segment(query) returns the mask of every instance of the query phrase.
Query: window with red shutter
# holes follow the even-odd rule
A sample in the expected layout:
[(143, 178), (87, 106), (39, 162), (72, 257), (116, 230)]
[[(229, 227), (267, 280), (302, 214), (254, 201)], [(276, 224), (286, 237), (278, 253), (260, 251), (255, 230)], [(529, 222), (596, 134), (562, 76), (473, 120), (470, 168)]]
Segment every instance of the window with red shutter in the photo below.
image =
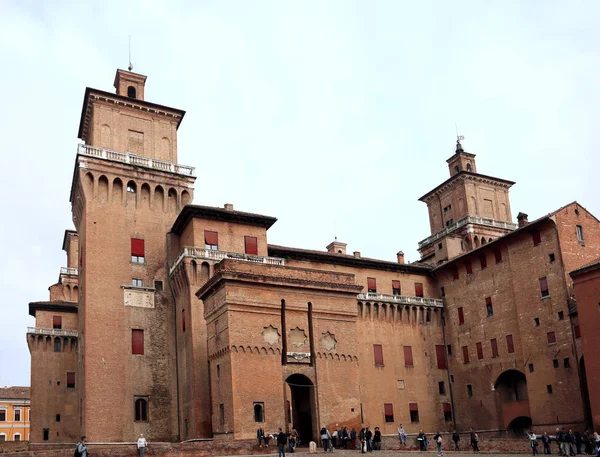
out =
[(492, 356), (493, 358), (498, 357), (499, 357), (499, 353), (498, 348), (497, 339), (493, 338), (495, 339), (491, 339)]
[(446, 357), (445, 346), (443, 345), (436, 345), (436, 351), (437, 365), (438, 369), (447, 369), (447, 361)]
[(415, 283), (415, 296), (418, 297), (422, 297), (424, 296), (423, 291), (423, 284), (421, 283)]
[(490, 317), (494, 314), (492, 301), (491, 297), (487, 297), (485, 300), (486, 304), (486, 312), (488, 317)]
[(389, 403), (385, 403), (384, 406), (385, 423), (392, 423), (394, 422), (393, 409), (393, 404)]
[(444, 417), (445, 421), (452, 421), (452, 411), (451, 404), (449, 403), (443, 403), (443, 407)]
[(67, 388), (75, 388), (75, 372), (67, 372)]
[(145, 263), (145, 244), (143, 239), (131, 238), (131, 262), (136, 263)]
[(255, 237), (250, 236), (246, 236), (244, 237), (245, 241), (245, 253), (251, 255), (258, 255), (257, 242), (257, 238)]
[(535, 246), (539, 245), (541, 242), (541, 235), (539, 231), (537, 230), (535, 230), (531, 232), (531, 234), (534, 247)]
[(410, 346), (404, 346), (403, 349), (404, 353), (405, 365), (406, 367), (410, 367), (414, 366), (413, 363), (412, 347)]
[(456, 266), (452, 268), (452, 276), (454, 280), (460, 279), (459, 278), (459, 271), (457, 267)]
[(53, 316), (53, 329), (62, 329), (62, 317), (60, 316)]
[(494, 254), (496, 263), (498, 263), (502, 262), (502, 253), (500, 249), (499, 248), (494, 250)]
[(484, 359), (483, 358), (483, 352), (482, 343), (480, 342), (479, 341), (476, 345), (477, 356), (478, 360)]
[(515, 352), (514, 347), (513, 335), (506, 335), (506, 339), (507, 343), (508, 353), (511, 354)]
[(393, 280), (392, 283), (392, 289), (393, 295), (401, 295), (401, 290), (400, 281), (398, 280)]
[(218, 250), (218, 233), (214, 231), (210, 231), (206, 230), (204, 231), (205, 243), (205, 249), (212, 250)]
[(547, 335), (547, 341), (550, 346), (550, 344), (554, 344), (556, 343), (556, 339), (555, 332), (548, 332)]
[(463, 324), (465, 321), (464, 316), (464, 312), (463, 307), (459, 307), (458, 310), (458, 314), (459, 324)]
[(466, 274), (467, 273), (469, 275), (473, 273), (471, 261), (469, 260), (467, 261), (465, 261)]
[(581, 337), (580, 327), (581, 326), (578, 325), (574, 326), (574, 334), (576, 339), (582, 338)]
[(481, 254), (480, 257), (480, 265), (482, 270), (486, 269), (487, 267), (487, 258), (485, 254)]
[(132, 354), (137, 355), (144, 355), (144, 331), (139, 329), (132, 329)]
[(468, 346), (464, 346), (462, 347), (463, 355), (463, 362), (466, 363), (464, 364), (469, 363), (469, 355)]
[(541, 277), (543, 278), (539, 278), (540, 289), (541, 293), (541, 297), (545, 297), (549, 296), (549, 292), (547, 278), (545, 277)]
[(373, 278), (369, 277), (368, 279), (367, 277), (367, 282), (368, 292), (375, 292), (377, 291), (376, 278)]
[(373, 345), (374, 353), (374, 362), (375, 366), (383, 366), (384, 364), (383, 354), (382, 345), (376, 344)]

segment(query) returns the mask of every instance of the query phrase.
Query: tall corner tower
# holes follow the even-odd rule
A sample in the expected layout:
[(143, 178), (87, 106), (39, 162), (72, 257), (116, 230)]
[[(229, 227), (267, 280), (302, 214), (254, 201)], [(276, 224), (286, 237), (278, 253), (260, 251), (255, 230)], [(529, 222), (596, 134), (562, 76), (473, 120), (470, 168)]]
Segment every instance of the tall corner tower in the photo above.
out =
[(78, 146), (70, 200), (79, 242), (79, 312), (78, 327), (80, 342), (77, 381), (79, 389), (80, 428), (90, 441), (118, 442), (131, 441), (143, 432), (151, 442), (178, 440), (174, 321), (174, 308), (167, 284), (166, 259), (168, 252), (166, 237), (181, 208), (193, 200), (194, 168), (177, 164), (177, 130), (186, 112), (144, 100), (146, 76), (118, 69), (114, 81), (116, 94), (88, 87), (85, 92), (78, 137), (84, 142)]
[(420, 242), (418, 248), (423, 262), (438, 263), (446, 261), (489, 242), (515, 229), (517, 225), (513, 223), (510, 206), (509, 191), (514, 182), (477, 173), (475, 155), (464, 151), (458, 139), (455, 152), (447, 161), (451, 177), (424, 195), (419, 200), (426, 203), (428, 207), (431, 235)]

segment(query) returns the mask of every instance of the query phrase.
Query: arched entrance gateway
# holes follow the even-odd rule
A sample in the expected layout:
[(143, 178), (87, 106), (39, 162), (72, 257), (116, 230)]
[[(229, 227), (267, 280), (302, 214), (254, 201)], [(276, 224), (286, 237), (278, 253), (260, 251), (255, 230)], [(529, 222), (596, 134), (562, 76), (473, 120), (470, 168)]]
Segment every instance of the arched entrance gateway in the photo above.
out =
[(527, 381), (525, 375), (521, 372), (517, 370), (511, 369), (500, 374), (495, 383), (495, 390), (501, 411), (503, 425), (509, 433), (515, 436), (522, 436), (527, 429), (531, 427), (532, 422), (528, 397)]
[(287, 377), (286, 382), (289, 387), (291, 397), (286, 400), (286, 420), (299, 434), (302, 445), (307, 445), (311, 441), (315, 441), (316, 436), (312, 426), (316, 423), (315, 410), (315, 392), (314, 385), (310, 379), (306, 376), (301, 374), (293, 374)]

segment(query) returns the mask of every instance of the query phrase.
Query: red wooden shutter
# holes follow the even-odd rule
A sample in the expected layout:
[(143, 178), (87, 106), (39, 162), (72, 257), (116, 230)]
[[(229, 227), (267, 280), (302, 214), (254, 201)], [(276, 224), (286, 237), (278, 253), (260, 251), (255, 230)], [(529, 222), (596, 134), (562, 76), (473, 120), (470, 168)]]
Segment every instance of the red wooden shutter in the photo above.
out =
[(447, 361), (446, 357), (445, 346), (443, 345), (436, 345), (436, 351), (437, 365), (438, 369), (447, 369)]
[(450, 413), (452, 412), (451, 405), (450, 403), (443, 403), (443, 412), (446, 413)]
[(458, 310), (458, 312), (459, 324), (463, 324), (465, 321), (464, 316), (464, 312), (463, 307), (459, 307)]
[(580, 327), (581, 326), (578, 325), (574, 326), (574, 334), (576, 339), (582, 338), (581, 337)]
[(492, 357), (498, 357), (499, 355), (497, 340), (496, 338), (492, 339), (491, 339)]
[(133, 256), (140, 257), (144, 257), (145, 255), (145, 247), (144, 240), (142, 239), (131, 238), (131, 255)]
[(463, 359), (464, 363), (469, 363), (469, 355), (468, 346), (464, 346), (462, 347), (463, 353)]
[(367, 278), (368, 286), (367, 284), (368, 290), (369, 291), (376, 291), (377, 289), (376, 282), (376, 278)]
[(481, 268), (482, 270), (486, 268), (487, 268), (487, 258), (485, 254), (481, 254), (480, 257), (480, 262)]
[(247, 254), (254, 255), (258, 255), (257, 244), (257, 238), (255, 237), (250, 236), (246, 236), (244, 237), (245, 241), (245, 253)]
[(544, 296), (548, 295), (548, 286), (547, 277), (539, 278), (540, 288), (542, 296)]
[(479, 343), (476, 343), (477, 356), (478, 360), (484, 359), (482, 358), (484, 357), (483, 352), (482, 344), (481, 342), (477, 342)]
[(407, 367), (413, 366), (412, 346), (404, 346), (403, 349), (404, 350), (405, 366), (409, 366)]
[(400, 281), (398, 280), (393, 280), (392, 283), (392, 288), (398, 290), (399, 292), (401, 288), (400, 285)]
[(53, 328), (56, 329), (61, 329), (62, 327), (62, 317), (60, 316), (53, 316)]
[(539, 231), (537, 230), (531, 232), (533, 243), (534, 246), (536, 246), (541, 243), (541, 235)]
[(384, 413), (386, 417), (393, 416), (393, 404), (389, 403), (385, 403), (384, 406)]
[(218, 233), (213, 231), (209, 231), (205, 230), (204, 232), (205, 240), (205, 244), (210, 245), (217, 245), (218, 247)]
[(423, 297), (423, 284), (421, 283), (415, 283), (415, 296), (418, 297)]
[(465, 261), (465, 266), (467, 275), (468, 274), (473, 274), (472, 267), (471, 261)]
[(502, 253), (500, 249), (495, 249), (494, 252), (496, 263), (500, 263), (502, 260)]
[(485, 301), (486, 305), (487, 306), (492, 305), (492, 301), (491, 297), (486, 297)]
[(384, 365), (383, 356), (382, 345), (376, 344), (373, 345), (374, 353), (374, 362), (376, 366), (382, 366)]
[(412, 412), (418, 412), (418, 403), (409, 403), (409, 410)]
[(547, 335), (547, 340), (548, 344), (552, 344), (556, 343), (556, 339), (555, 332), (548, 332)]
[(67, 387), (75, 387), (75, 372), (67, 372)]
[(132, 354), (136, 354), (143, 355), (144, 353), (144, 330), (134, 329), (132, 332)]
[(513, 336), (511, 335), (507, 335), (506, 338), (508, 350), (509, 355), (510, 354), (515, 352), (514, 349), (514, 345)]

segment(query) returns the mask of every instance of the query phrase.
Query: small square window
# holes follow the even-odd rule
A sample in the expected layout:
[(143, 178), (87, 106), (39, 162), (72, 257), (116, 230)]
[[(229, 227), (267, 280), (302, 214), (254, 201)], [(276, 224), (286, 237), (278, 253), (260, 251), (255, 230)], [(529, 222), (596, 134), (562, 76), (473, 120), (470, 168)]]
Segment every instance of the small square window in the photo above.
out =
[(553, 359), (553, 366), (554, 368), (558, 368), (559, 367), (559, 363), (558, 359)]
[(447, 353), (448, 355), (452, 355), (452, 348), (450, 344), (448, 344), (447, 347)]
[(438, 246), (438, 250), (441, 250), (442, 248), (442, 243), (439, 243)]
[(534, 372), (534, 364), (529, 364), (528, 366), (529, 372)]
[(441, 395), (445, 395), (446, 393), (445, 383), (443, 381), (439, 381), (441, 382), (438, 382), (438, 386), (439, 394)]
[(540, 325), (540, 319), (538, 318), (534, 318), (534, 324), (536, 327)]
[(548, 394), (552, 394), (553, 392), (552, 385), (548, 385), (546, 386), (547, 388), (547, 392)]
[(563, 311), (559, 311), (558, 314), (558, 319), (560, 320), (564, 320), (564, 313)]
[(472, 397), (473, 395), (473, 389), (471, 384), (467, 384), (467, 393), (468, 397)]
[(570, 359), (567, 357), (565, 357), (563, 363), (564, 361), (564, 368), (568, 368), (572, 367), (570, 365)]
[(454, 383), (454, 375), (452, 374), (450, 374), (450, 382), (453, 383)]
[(554, 253), (550, 253), (549, 255), (549, 259), (551, 263), (555, 261), (555, 255)]
[(156, 280), (155, 279), (154, 284), (155, 291), (159, 292), (163, 291), (163, 281), (161, 280)]

